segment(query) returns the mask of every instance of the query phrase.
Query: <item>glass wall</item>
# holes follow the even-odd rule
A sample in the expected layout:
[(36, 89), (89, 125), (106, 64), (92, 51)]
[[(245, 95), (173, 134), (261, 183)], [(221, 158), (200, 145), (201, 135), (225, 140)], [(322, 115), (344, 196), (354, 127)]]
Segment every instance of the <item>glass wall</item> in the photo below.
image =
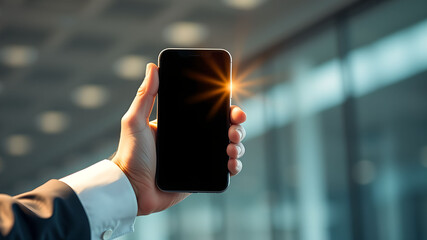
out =
[[(148, 239), (152, 240), (233, 239), (258, 240), (262, 239), (341, 240), (400, 240), (427, 239), (427, 127), (427, 1), (385, 1), (357, 4), (271, 49), (267, 59), (247, 81), (253, 78), (263, 79), (262, 83), (252, 88), (253, 95), (238, 103), (248, 113), (248, 120), (245, 124), (248, 134), (245, 144), (244, 168), (241, 174), (232, 178), (230, 189), (221, 194), (194, 194), (185, 201), (164, 212), (136, 219), (136, 232), (122, 239)], [(253, 61), (267, 56), (262, 54)]]
[(427, 133), (427, 2), (415, 1), (390, 1), (362, 12), (349, 19), (348, 26), (349, 55), (347, 61), (351, 78), (351, 90), (355, 100), (354, 108), (355, 126), (357, 130), (356, 143), (357, 156), (352, 164), (354, 179), (359, 185), (358, 208), (360, 212), (360, 229), (363, 234), (359, 236), (364, 239), (385, 239), (389, 240), (412, 239), (427, 239), (426, 223), (427, 183), (426, 155)]

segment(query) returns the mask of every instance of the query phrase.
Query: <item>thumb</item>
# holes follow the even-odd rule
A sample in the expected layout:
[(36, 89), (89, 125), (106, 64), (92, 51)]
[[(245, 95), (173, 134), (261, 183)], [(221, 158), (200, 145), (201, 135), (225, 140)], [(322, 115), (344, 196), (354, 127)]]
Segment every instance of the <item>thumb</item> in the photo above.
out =
[(158, 69), (156, 65), (152, 63), (148, 63), (146, 67), (146, 76), (138, 90), (136, 96), (133, 101), (129, 110), (130, 115), (138, 118), (140, 117), (145, 119), (148, 124), (148, 119), (151, 113), (156, 95), (157, 95), (159, 83)]

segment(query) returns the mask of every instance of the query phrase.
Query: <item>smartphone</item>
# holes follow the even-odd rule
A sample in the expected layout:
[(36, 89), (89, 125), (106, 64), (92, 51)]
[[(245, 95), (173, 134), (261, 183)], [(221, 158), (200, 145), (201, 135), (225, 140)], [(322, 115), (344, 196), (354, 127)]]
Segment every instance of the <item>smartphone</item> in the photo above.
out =
[(159, 86), (157, 102), (157, 154), (156, 183), (159, 189), (168, 192), (224, 192), (229, 184), (230, 176), (227, 165), (229, 157), (225, 151), (229, 143), (228, 132), (230, 124), (231, 83), (231, 67), (232, 61), (230, 53), (223, 49), (165, 49), (159, 55)]

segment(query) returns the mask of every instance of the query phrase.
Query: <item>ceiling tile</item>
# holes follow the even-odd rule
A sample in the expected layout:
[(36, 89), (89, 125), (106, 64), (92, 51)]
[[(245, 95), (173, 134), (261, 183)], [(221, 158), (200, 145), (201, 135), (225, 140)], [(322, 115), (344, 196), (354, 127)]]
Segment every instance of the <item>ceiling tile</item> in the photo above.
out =
[(41, 29), (29, 28), (22, 26), (7, 26), (4, 28), (0, 29), (0, 45), (24, 45), (39, 46), (45, 41), (49, 34), (49, 31), (45, 29)]
[(113, 38), (106, 36), (102, 36), (98, 34), (94, 35), (86, 33), (78, 33), (70, 38), (63, 46), (63, 50), (67, 52), (78, 52), (99, 53), (104, 52), (108, 50), (112, 46), (113, 42)]

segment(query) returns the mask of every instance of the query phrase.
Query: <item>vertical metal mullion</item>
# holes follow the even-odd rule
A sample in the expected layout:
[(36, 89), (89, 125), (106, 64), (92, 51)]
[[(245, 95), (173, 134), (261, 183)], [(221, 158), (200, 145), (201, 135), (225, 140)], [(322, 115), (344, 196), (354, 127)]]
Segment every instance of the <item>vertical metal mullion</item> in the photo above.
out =
[[(280, 177), (282, 173), (280, 170), (280, 165), (278, 153), (278, 141), (279, 137), (277, 135), (278, 130), (273, 127), (267, 127), (267, 131), (264, 138), (265, 147), (266, 151), (266, 160), (267, 164), (265, 168), (266, 172), (265, 175), (267, 178), (268, 200), (269, 208), (270, 231), (270, 235), (272, 240), (276, 240), (283, 239), (283, 231), (282, 231), (276, 227), (281, 223), (276, 223), (277, 219), (275, 211), (279, 208), (279, 204), (283, 199), (283, 192), (280, 186), (281, 181)], [(263, 70), (271, 74), (274, 70), (271, 66), (273, 64), (265, 64), (266, 68)], [(264, 106), (264, 115), (268, 116), (270, 114), (267, 113), (268, 109), (275, 109), (270, 106)], [(270, 119), (270, 121), (266, 120), (268, 124), (272, 125), (274, 120)], [(268, 90), (264, 88), (263, 91), (265, 95)], [(270, 104), (277, 104), (275, 100)], [(265, 105), (267, 104), (265, 100), (264, 102)]]

